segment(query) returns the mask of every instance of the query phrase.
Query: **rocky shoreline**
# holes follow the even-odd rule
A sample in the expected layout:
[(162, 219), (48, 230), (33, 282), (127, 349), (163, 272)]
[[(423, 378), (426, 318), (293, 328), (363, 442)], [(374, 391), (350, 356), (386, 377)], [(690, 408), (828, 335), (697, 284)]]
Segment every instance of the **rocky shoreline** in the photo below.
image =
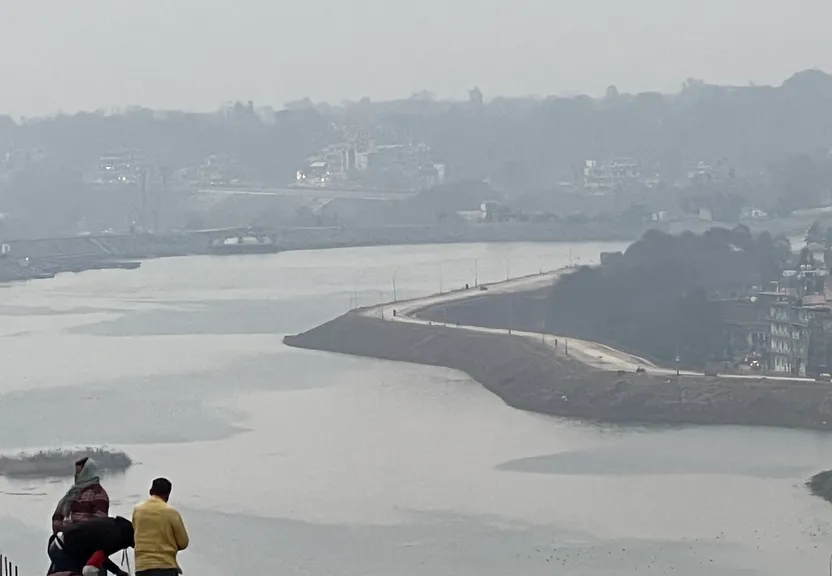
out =
[[(645, 373), (626, 373), (594, 369), (539, 342), (515, 335), (473, 332), (435, 324), (431, 325), (386, 321), (354, 311), (299, 335), (285, 337), (284, 342), (293, 347), (445, 367), (465, 372), (512, 407), (553, 416), (622, 424), (689, 425), (740, 425), (832, 430), (832, 387), (828, 383), (685, 376), (680, 377)], [(456, 302), (430, 308), (425, 312), (430, 318), (454, 321), (452, 307), (470, 307), (477, 297)]]

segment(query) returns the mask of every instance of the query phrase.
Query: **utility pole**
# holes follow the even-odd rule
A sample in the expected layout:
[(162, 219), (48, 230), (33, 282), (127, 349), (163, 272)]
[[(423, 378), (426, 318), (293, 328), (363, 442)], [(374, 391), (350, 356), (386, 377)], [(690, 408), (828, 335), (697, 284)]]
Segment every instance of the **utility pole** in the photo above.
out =
[(568, 337), (566, 337), (565, 340), (565, 355), (568, 356)]
[(143, 229), (146, 230), (147, 226), (147, 171), (143, 166), (139, 173), (139, 182), (141, 198), (141, 212), (139, 220)]
[(677, 349), (675, 359), (676, 368), (676, 372), (677, 378), (680, 374), (680, 347), (678, 343), (677, 344)]
[(393, 271), (392, 276), (393, 299), (394, 302), (397, 302), (396, 278), (396, 273), (397, 272)]
[(439, 271), (439, 293), (442, 294), (443, 292), (443, 281), (442, 268), (440, 264)]
[(474, 263), (474, 286), (478, 288), (478, 258), (475, 258)]
[(168, 166), (164, 165), (161, 167), (162, 187), (162, 198), (155, 213), (155, 220), (154, 224), (157, 234), (159, 230), (159, 223), (158, 218), (161, 210), (166, 209), (170, 201), (168, 187), (169, 172), (170, 170)]

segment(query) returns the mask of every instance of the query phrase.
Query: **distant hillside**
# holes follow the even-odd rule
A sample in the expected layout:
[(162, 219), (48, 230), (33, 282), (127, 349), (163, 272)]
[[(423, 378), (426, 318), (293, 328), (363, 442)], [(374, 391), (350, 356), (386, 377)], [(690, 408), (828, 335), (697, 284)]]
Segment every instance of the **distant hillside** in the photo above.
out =
[[(621, 93), (612, 85), (603, 98), (578, 97), (506, 98), (473, 90), (468, 101), (435, 101), (427, 92), (394, 102), (375, 103), (367, 99), (339, 106), (306, 104), (275, 112), (239, 102), (216, 113), (160, 112), (136, 107), (119, 114), (93, 113), (64, 114), (17, 123), (8, 117), (0, 117), (0, 211), (14, 217), (15, 228), (35, 237), (74, 231), (97, 210), (92, 202), (79, 203), (83, 176), (97, 169), (101, 156), (120, 150), (134, 150), (165, 175), (203, 164), (211, 156), (231, 157), (246, 181), (266, 186), (286, 186), (309, 156), (326, 146), (356, 139), (424, 143), (444, 166), (448, 184), (419, 196), (410, 208), (420, 214), (470, 209), (480, 201), (499, 198), (483, 181), (513, 196), (556, 191), (562, 183), (581, 183), (586, 160), (606, 161), (627, 157), (672, 195), (675, 183), (686, 182), (692, 168), (701, 165), (720, 169), (721, 177), (699, 185), (698, 195), (735, 198), (775, 215), (832, 203), (832, 114), (832, 77), (821, 70), (797, 72), (780, 86), (720, 86), (693, 79), (686, 81), (677, 94)], [(135, 206), (111, 211), (112, 227), (123, 228), (150, 206), (159, 214), (143, 214), (146, 219), (164, 218), (173, 210), (159, 198), (139, 195)], [(620, 211), (645, 192), (637, 188), (621, 206), (606, 209)]]

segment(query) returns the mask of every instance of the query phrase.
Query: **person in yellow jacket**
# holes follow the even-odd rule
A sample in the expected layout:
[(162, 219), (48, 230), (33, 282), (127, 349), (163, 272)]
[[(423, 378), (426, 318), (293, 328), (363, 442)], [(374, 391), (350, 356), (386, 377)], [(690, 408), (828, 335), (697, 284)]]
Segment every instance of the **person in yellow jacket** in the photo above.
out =
[(171, 482), (164, 477), (153, 480), (149, 493), (151, 498), (134, 508), (132, 519), (135, 544), (135, 564), (136, 576), (176, 576), (183, 573), (177, 561), (177, 553), (186, 549), (189, 544), (189, 537), (180, 514), (168, 504), (172, 488)]

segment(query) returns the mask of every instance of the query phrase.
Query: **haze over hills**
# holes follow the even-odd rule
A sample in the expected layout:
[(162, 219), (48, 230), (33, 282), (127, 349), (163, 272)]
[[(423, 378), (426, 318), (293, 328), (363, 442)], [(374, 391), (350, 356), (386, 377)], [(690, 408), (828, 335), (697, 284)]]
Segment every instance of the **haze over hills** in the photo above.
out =
[(322, 0), (315, 4), (258, 0), (190, 0), (166, 1), (88, 0), (81, 4), (55, 0), (41, 0), (37, 3), (4, 2), (0, 9), (0, 50), (9, 55), (3, 83), (11, 88), (0, 94), (0, 110), (17, 115), (34, 116), (59, 110), (70, 111), (137, 104), (156, 109), (212, 110), (225, 99), (278, 104), (306, 96), (331, 102), (367, 97), (387, 101), (426, 87), (442, 98), (459, 97), (476, 83), (489, 95), (507, 96), (585, 93), (601, 97), (609, 84), (616, 84), (622, 92), (674, 92), (688, 75), (718, 84), (778, 84), (794, 71), (813, 67), (832, 68), (832, 54), (825, 25), (832, 17), (832, 8), (821, 0), (797, 0), (787, 3), (768, 0), (702, 0), (696, 3), (660, 0), (511, 1), (499, 0), (486, 4), (472, 0), (407, 2), (383, 0), (363, 0), (354, 6), (337, 0)]
[[(0, 118), (0, 212), (4, 213), (8, 236), (75, 234), (82, 231), (125, 230), (138, 221), (144, 228), (180, 228), (204, 216), (191, 200), (174, 195), (206, 188), (283, 188), (306, 176), (316, 188), (412, 192), (465, 181), (486, 182), (522, 218), (533, 219), (535, 214), (565, 217), (629, 219), (663, 218), (668, 214), (706, 214), (709, 219), (734, 223), (743, 214), (787, 215), (794, 210), (830, 204), (832, 121), (827, 112), (832, 100), (832, 76), (816, 69), (794, 74), (780, 86), (725, 87), (689, 79), (677, 94), (623, 94), (611, 85), (603, 98), (504, 98), (473, 87), (465, 101), (435, 100), (427, 91), (393, 102), (358, 101), (336, 106), (306, 100), (290, 103), (280, 110), (237, 101), (214, 113), (162, 112), (136, 107), (118, 113), (90, 112), (17, 121), (8, 116)], [(345, 224), (345, 216), (321, 215), (319, 204), (282, 200), (258, 208), (260, 223)], [(448, 214), (479, 209), (479, 200), (450, 204), (418, 217), (424, 224), (447, 218)], [(375, 223), (406, 222), (384, 210), (376, 210)]]

